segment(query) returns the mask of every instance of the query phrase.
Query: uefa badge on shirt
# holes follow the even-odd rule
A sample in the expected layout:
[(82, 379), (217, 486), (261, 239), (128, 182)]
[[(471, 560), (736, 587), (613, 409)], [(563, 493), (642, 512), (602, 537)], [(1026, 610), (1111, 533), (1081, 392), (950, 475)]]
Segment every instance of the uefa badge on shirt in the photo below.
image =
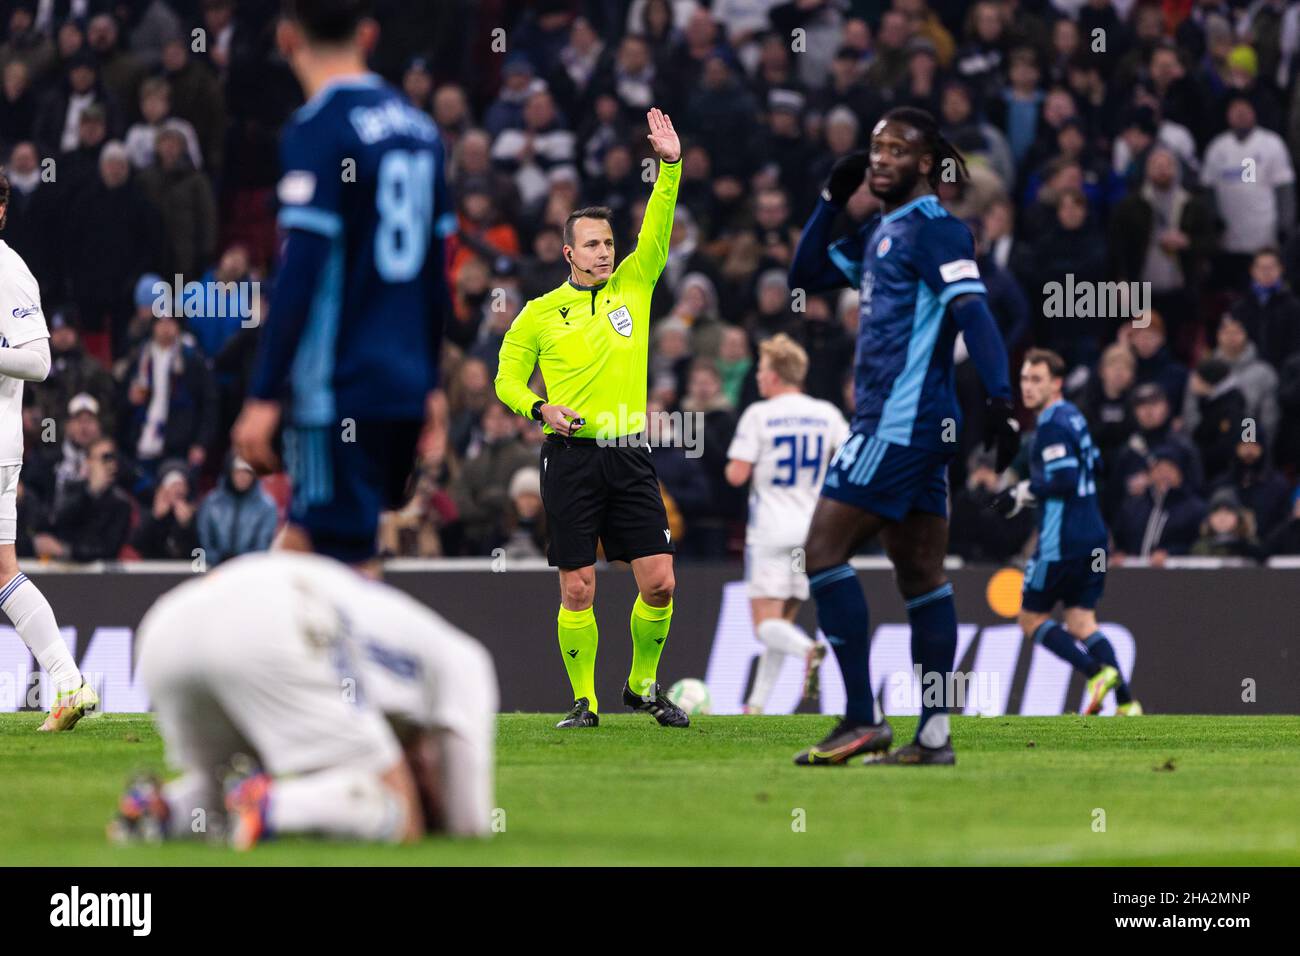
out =
[(633, 322), (629, 309), (625, 306), (608, 313), (608, 318), (616, 332), (624, 337), (630, 337), (632, 333)]

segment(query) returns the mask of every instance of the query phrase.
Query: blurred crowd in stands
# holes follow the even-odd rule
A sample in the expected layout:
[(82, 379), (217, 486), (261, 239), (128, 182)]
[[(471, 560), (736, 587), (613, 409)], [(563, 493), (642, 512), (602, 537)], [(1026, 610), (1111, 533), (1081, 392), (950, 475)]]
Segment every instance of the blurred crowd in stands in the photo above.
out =
[[(968, 161), (970, 180), (942, 185), (941, 201), (973, 229), (982, 274), (1016, 370), (1025, 348), (1050, 346), (1068, 360), (1067, 396), (1083, 409), (1104, 455), (1103, 501), (1117, 560), (1187, 554), (1252, 559), (1300, 552), (1300, 258), (1294, 170), (1300, 155), (1300, 5), (1279, 0), (442, 0), (375, 0), (381, 34), (372, 65), (439, 123), (460, 224), (446, 263), (455, 297), (443, 348), (451, 427), (446, 442), (425, 441), (407, 506), (385, 517), (380, 543), (385, 554), (541, 556), (546, 538), (537, 471), (540, 431), (498, 403), (492, 385), (500, 339), (523, 303), (564, 281), (561, 224), (578, 205), (611, 206), (620, 259), (633, 246), (649, 189), (644, 113), (653, 105), (668, 111), (683, 139), (683, 174), (669, 261), (654, 293), (649, 410), (695, 414), (702, 427), (697, 448), (665, 448), (655, 458), (682, 559), (721, 559), (740, 553), (747, 499), (722, 476), (738, 413), (756, 398), (756, 344), (786, 331), (809, 353), (808, 392), (851, 409), (851, 367), (858, 321), (857, 290), (810, 296), (789, 288), (786, 274), (801, 228), (834, 161), (865, 146), (877, 118), (897, 104), (930, 109)], [(284, 478), (259, 479), (229, 452), (228, 430), (240, 406), (263, 315), (273, 322), (279, 129), (303, 98), (273, 43), (278, 0), (0, 0), (0, 154), (12, 189), (4, 237), (39, 280), (55, 358), (48, 381), (28, 388), (19, 553), (64, 560), (221, 558), (266, 547), (285, 513)], [(1033, 516), (1004, 521), (984, 506), (1005, 482), (976, 445), (984, 399), (977, 376), (958, 350), (963, 441), (952, 471), (952, 552), (972, 561), (1010, 561), (1030, 546)], [(1056, 314), (1061, 292), (1109, 281), (1151, 291), (1138, 315)], [(852, 198), (838, 228), (851, 231), (877, 208), (865, 187)], [(199, 291), (168, 310), (157, 303), (179, 278)]]

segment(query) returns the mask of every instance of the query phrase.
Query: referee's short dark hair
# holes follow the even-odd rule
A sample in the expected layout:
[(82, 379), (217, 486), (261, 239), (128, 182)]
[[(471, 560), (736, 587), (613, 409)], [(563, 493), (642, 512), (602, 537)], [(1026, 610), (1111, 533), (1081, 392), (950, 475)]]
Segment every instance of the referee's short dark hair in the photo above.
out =
[(325, 44), (340, 44), (350, 39), (363, 19), (372, 15), (372, 0), (283, 0), (282, 11), (284, 17), (300, 25), (309, 40)]
[(613, 210), (608, 206), (590, 206), (574, 210), (566, 219), (563, 228), (563, 240), (566, 245), (573, 245), (575, 239), (573, 225), (579, 219), (587, 218), (603, 220), (611, 223), (612, 229)]
[(1025, 354), (1023, 362), (1027, 365), (1043, 364), (1047, 366), (1050, 377), (1054, 379), (1063, 379), (1066, 371), (1066, 364), (1063, 358), (1057, 353), (1051, 350), (1042, 348), (1031, 348)]

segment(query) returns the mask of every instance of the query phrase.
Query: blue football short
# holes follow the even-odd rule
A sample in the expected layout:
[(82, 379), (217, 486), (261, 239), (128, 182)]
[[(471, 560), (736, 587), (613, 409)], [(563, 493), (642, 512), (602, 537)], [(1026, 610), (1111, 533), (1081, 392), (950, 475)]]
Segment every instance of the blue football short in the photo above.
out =
[(1104, 571), (1093, 570), (1095, 559), (1091, 554), (1086, 556), (1046, 561), (1037, 556), (1027, 562), (1022, 593), (1022, 609), (1036, 613), (1050, 613), (1059, 601), (1066, 608), (1076, 607), (1094, 609), (1104, 590)]
[(856, 431), (846, 441), (831, 463), (821, 493), (823, 497), (842, 502), (893, 521), (899, 521), (913, 510), (947, 518), (947, 471), (953, 454), (891, 444)]

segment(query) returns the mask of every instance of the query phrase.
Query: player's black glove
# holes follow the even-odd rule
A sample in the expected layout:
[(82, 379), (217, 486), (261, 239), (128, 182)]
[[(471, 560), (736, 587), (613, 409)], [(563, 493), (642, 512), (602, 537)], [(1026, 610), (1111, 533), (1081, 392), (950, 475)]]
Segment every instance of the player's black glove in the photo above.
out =
[(1014, 407), (1008, 399), (1000, 398), (989, 398), (984, 423), (983, 446), (985, 450), (996, 448), (996, 458), (995, 469), (1000, 475), (1009, 466), (1019, 450), (1020, 442), (1019, 423), (1014, 414)]
[(869, 153), (865, 150), (851, 153), (838, 160), (833, 167), (822, 192), (823, 199), (842, 208), (862, 184), (869, 162)]
[(1027, 479), (1012, 486), (993, 496), (987, 506), (1005, 519), (1013, 517), (1025, 507), (1034, 504), (1035, 498), (1029, 490), (1029, 483)]
[(993, 511), (1003, 517), (1009, 517), (1016, 507), (1014, 488), (1007, 488), (992, 497), (989, 502), (988, 507)]

